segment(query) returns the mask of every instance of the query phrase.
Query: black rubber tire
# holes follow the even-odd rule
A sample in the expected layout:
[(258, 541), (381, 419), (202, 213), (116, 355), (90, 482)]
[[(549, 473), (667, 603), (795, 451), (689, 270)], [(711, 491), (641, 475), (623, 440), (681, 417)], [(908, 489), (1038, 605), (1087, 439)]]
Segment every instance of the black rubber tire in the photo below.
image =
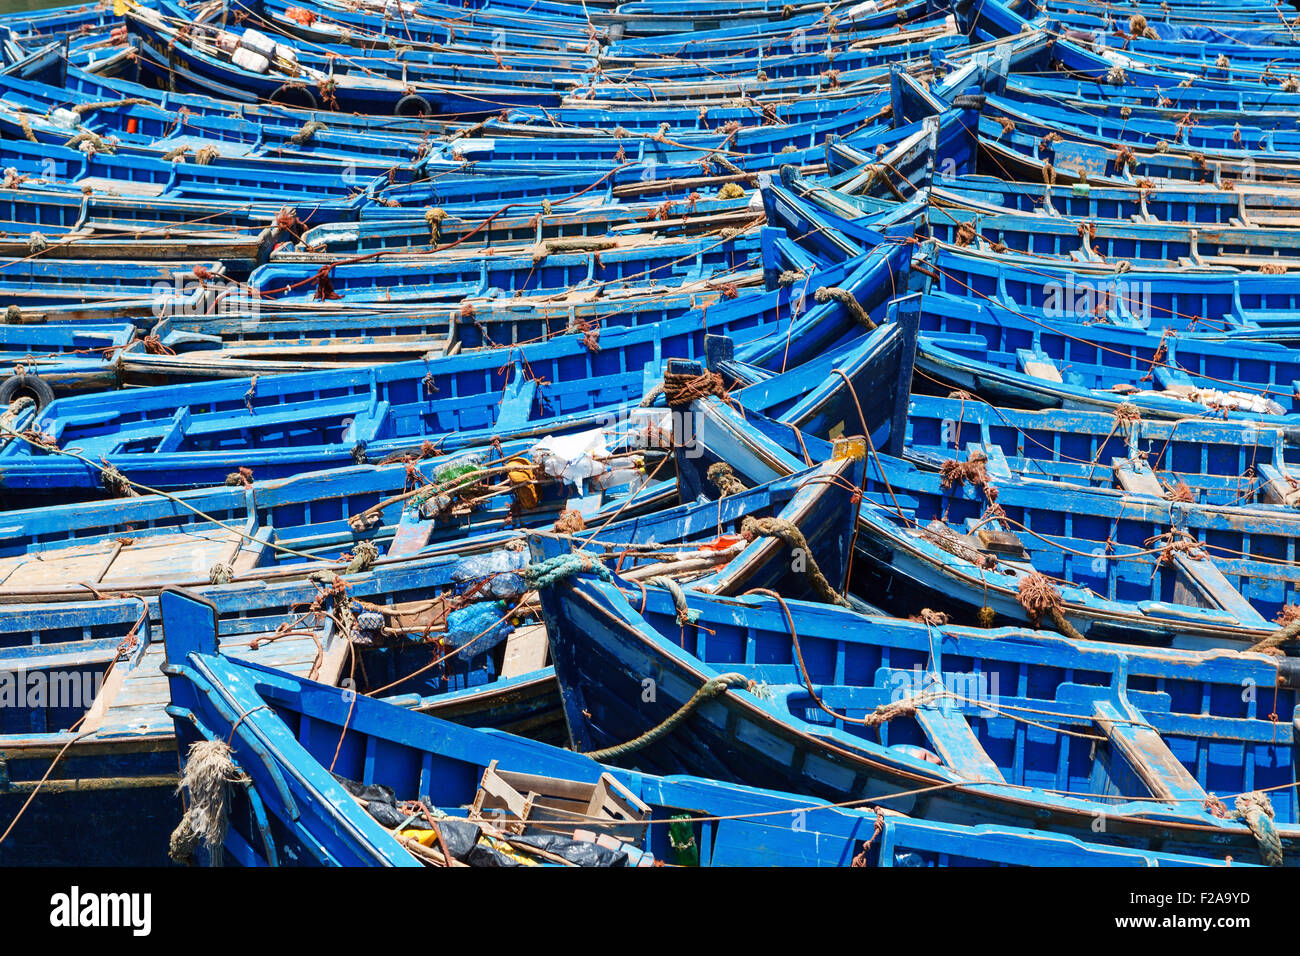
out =
[(12, 375), (0, 385), (0, 411), (7, 408), (13, 400), (23, 395), (27, 395), (35, 399), (37, 411), (45, 408), (55, 397), (51, 386), (38, 376), (24, 373)]
[(293, 107), (300, 107), (314, 110), (319, 108), (319, 100), (311, 89), (304, 86), (292, 86), (285, 84), (275, 90), (268, 99), (273, 103)]
[(424, 116), (431, 117), (437, 115), (432, 106), (426, 98), (417, 94), (410, 94), (401, 98), (397, 103), (394, 109), (394, 115), (415, 117)]

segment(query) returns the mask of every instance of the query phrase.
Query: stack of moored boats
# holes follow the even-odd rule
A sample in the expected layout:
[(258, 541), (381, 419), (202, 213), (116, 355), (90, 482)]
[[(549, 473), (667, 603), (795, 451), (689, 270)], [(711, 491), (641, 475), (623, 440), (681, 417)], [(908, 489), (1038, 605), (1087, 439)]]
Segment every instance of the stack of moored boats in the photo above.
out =
[(1300, 20), (1265, 0), (1157, 4), (901, 0), (823, 3), (560, 0), (150, 0), (13, 15), (0, 20), (0, 349), (10, 362), (0, 401), (0, 861), (471, 866), (1294, 865), (1300, 858), (1295, 725), (1300, 629)]

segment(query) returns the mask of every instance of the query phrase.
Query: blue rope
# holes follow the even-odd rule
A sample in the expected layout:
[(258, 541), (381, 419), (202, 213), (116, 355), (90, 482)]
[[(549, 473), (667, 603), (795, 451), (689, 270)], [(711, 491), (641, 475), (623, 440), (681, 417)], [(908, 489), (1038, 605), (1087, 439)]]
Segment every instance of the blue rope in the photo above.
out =
[(606, 582), (612, 581), (612, 574), (608, 569), (585, 554), (572, 553), (556, 556), (523, 568), (524, 577), (529, 589), (545, 589), (565, 579), (581, 573), (593, 573)]

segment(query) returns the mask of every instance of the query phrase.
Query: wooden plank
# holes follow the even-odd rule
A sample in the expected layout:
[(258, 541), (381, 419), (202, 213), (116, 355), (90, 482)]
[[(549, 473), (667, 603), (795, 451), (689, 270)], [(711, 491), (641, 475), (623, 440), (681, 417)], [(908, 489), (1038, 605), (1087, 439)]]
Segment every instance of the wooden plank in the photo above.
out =
[(543, 624), (533, 624), (519, 627), (507, 639), (504, 659), (500, 675), (503, 678), (519, 676), (545, 667), (548, 661), (549, 647), (546, 629)]
[(1178, 588), (1175, 595), (1176, 599), (1187, 598), (1186, 603), (1222, 609), (1232, 615), (1241, 626), (1270, 630), (1276, 626), (1263, 617), (1259, 612), (1222, 573), (1214, 561), (1185, 552), (1173, 552), (1172, 559), (1178, 573)]
[(1146, 461), (1130, 459), (1112, 458), (1112, 469), (1117, 483), (1122, 490), (1138, 494), (1149, 495), (1164, 499), (1164, 489)]
[(916, 718), (929, 737), (937, 754), (948, 767), (968, 779), (1002, 783), (1006, 782), (1000, 770), (981, 745), (964, 716), (959, 712), (953, 712), (941, 705), (937, 707), (923, 706), (917, 709)]
[(1172, 753), (1161, 738), (1132, 707), (1124, 705), (1122, 710), (1109, 701), (1100, 700), (1095, 703), (1096, 722), (1157, 799), (1187, 801), (1189, 806), (1196, 806), (1206, 799), (1207, 793)]

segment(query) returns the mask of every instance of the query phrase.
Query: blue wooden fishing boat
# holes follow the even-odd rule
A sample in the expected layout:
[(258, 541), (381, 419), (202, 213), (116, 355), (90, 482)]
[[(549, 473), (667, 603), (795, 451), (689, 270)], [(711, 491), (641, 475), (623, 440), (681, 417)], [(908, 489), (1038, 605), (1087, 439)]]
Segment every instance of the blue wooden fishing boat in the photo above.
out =
[(560, 449), (584, 462), (589, 475), (554, 476), (531, 463), (534, 453), (545, 460), (546, 441), (506, 441), (496, 450), (439, 456), (419, 452), (386, 464), (342, 468), (275, 481), (237, 470), (228, 484), (169, 496), (149, 495), (7, 512), (12, 525), (3, 545), (2, 602), (69, 601), (90, 594), (153, 593), (167, 583), (195, 584), (211, 580), (283, 580), (347, 568), (360, 549), (381, 565), (436, 548), (494, 547), (492, 536), (514, 528), (552, 525), (566, 510), (599, 525), (665, 507), (675, 498), (675, 483), (649, 473), (662, 470), (666, 452), (644, 442), (641, 423), (629, 421), (607, 433), (593, 433), (570, 440), (582, 454)]
[[(566, 866), (592, 857), (591, 842), (607, 850), (595, 862), (607, 865), (877, 865), (1195, 865), (1209, 860), (1093, 843), (1053, 834), (989, 825), (969, 827), (826, 804), (806, 796), (758, 790), (698, 777), (675, 775), (660, 777), (603, 766), (588, 757), (512, 736), (463, 728), (362, 696), (347, 698), (332, 688), (218, 655), (212, 609), (188, 593), (165, 593), (170, 711), (183, 745), (228, 741), (221, 753), (251, 778), (252, 786), (232, 791), (223, 846), (198, 849), (203, 856), (216, 853), (242, 865), (471, 865), (485, 862), (472, 846), (499, 847), (514, 859), (489, 858), (496, 866), (527, 860), (539, 836), (548, 862)], [(510, 813), (508, 794), (535, 794), (523, 817)], [(381, 808), (354, 798), (359, 793), (375, 794), (394, 811), (385, 824)], [(398, 801), (422, 801), (425, 808), (412, 815), (398, 812)], [(787, 826), (782, 811), (801, 814), (801, 826)], [(445, 841), (453, 832), (462, 839), (454, 853)]]
[(96, 4), (74, 4), (47, 9), (14, 11), (0, 15), (0, 24), (13, 33), (16, 40), (29, 44), (41, 41), (101, 32), (116, 24), (118, 19), (110, 5)]
[(986, 300), (926, 296), (923, 302), (918, 366), (928, 377), (1011, 404), (1115, 410), (1120, 404), (1133, 404), (1149, 414), (1175, 418), (1212, 412), (1227, 417), (1264, 421), (1290, 415), (1290, 391), (1276, 383), (1291, 382), (1295, 351), (1272, 343), (1234, 343), (1077, 321), (1044, 320)]
[[(114, 864), (159, 865), (166, 860), (167, 836), (181, 807), (175, 793), (178, 758), (172, 723), (164, 711), (168, 699), (159, 668), (163, 658), (157, 600), (136, 596), (105, 600), (0, 608), (0, 674), (6, 696), (0, 750), (7, 771), (0, 789), (0, 816), (17, 823), (0, 848), (4, 864)], [(331, 610), (330, 585), (302, 582), (206, 588), (206, 593), (221, 593), (226, 610), (220, 629), (227, 652), (247, 655), (279, 668), (336, 683), (347, 677), (350, 643), (345, 639), (295, 628), (322, 607)], [(449, 588), (453, 560), (437, 559), (345, 578), (353, 598), (397, 601), (416, 593), (426, 606)], [(448, 685), (464, 685), (485, 666), (482, 659), (443, 669)], [(89, 848), (66, 823), (77, 818), (102, 837)]]
[[(236, 581), (203, 590), (220, 605), (222, 641), (227, 650), (334, 683), (350, 675), (358, 692), (382, 692), (393, 704), (470, 724), (560, 739), (562, 727), (553, 673), (547, 668), (545, 635), (524, 610), (492, 631), (490, 641), (473, 633), (500, 614), (501, 600), (522, 598), (523, 543), (482, 523), (469, 540), (445, 540), (457, 552), (438, 556), (436, 545), (407, 560), (335, 577), (328, 563), (307, 563), (296, 580), (264, 566), (259, 574), (240, 573)], [(47, 605), (49, 612), (19, 605), (0, 609), (0, 667), (23, 675), (65, 673), (73, 660), (97, 690), (77, 706), (30, 705), (12, 714), (2, 748), (12, 772), (0, 808), (15, 813), (31, 789), (34, 771), (73, 730), (82, 735), (60, 759), (60, 767), (80, 768), (81, 782), (42, 794), (39, 819), (50, 820), (78, 805), (107, 843), (129, 834), (110, 820), (114, 800), (138, 789), (158, 790), (158, 763), (171, 748), (170, 728), (156, 694), (160, 648), (150, 629), (158, 620), (156, 601), (132, 591), (129, 597)], [(736, 496), (723, 509), (688, 506), (637, 519), (623, 506), (609, 516), (588, 537), (599, 560), (614, 546), (627, 554), (626, 572), (631, 578), (688, 580), (722, 594), (761, 584), (792, 594), (806, 593), (805, 575), (788, 561), (784, 546), (765, 538), (746, 545), (740, 535), (717, 537), (710, 529), (770, 518), (801, 528), (807, 559), (835, 579), (843, 580), (853, 516), (847, 504), (861, 470), (861, 458), (847, 456)], [(131, 817), (129, 828), (147, 862), (158, 862), (166, 833), (157, 820), (169, 803), (166, 792), (145, 792), (148, 811)], [(6, 859), (60, 861), (70, 846), (36, 826), (26, 825), (21, 841), (0, 850)], [(127, 557), (119, 552), (117, 579), (103, 580), (94, 593), (120, 594)], [(289, 538), (281, 547), (305, 547)], [(201, 527), (186, 531), (193, 542)]]
[(524, 248), (504, 249), (489, 257), (472, 250), (430, 256), (408, 257), (395, 254), (360, 262), (321, 265), (280, 260), (261, 267), (250, 276), (249, 284), (261, 298), (300, 302), (331, 300), (345, 303), (430, 300), (457, 301), (468, 297), (552, 294), (598, 288), (612, 291), (655, 283), (668, 288), (703, 278), (724, 284), (732, 273), (751, 267), (759, 250), (759, 238), (751, 228), (732, 237), (657, 238), (650, 240), (604, 238), (543, 240)]
[[(223, 272), (221, 264), (212, 260), (194, 262), (104, 263), (27, 254), (20, 258), (0, 259), (0, 306), (18, 310), (137, 297), (158, 299), (160, 312), (168, 308), (187, 310), (199, 309), (212, 293), (199, 278), (220, 282)], [(17, 321), (11, 314), (9, 321)]]
[(320, 66), (310, 66), (311, 55), (303, 48), (283, 44), (285, 51), (277, 50), (272, 40), (273, 62), (262, 55), (258, 70), (242, 67), (231, 57), (238, 49), (252, 50), (233, 37), (224, 48), (220, 36), (210, 43), (200, 39), (202, 25), (168, 3), (160, 3), (160, 11), (131, 10), (126, 23), (137, 41), (138, 63), (143, 70), (169, 84), (234, 101), (268, 101), (315, 109), (323, 106), (335, 111), (396, 114), (413, 116), (488, 112), (509, 106), (559, 103), (560, 93), (549, 85), (514, 86), (478, 81), (449, 81), (444, 77), (421, 78), (419, 67), (408, 72), (407, 64), (391, 64), (379, 58), (360, 58), (354, 73), (346, 64), (322, 57)]
[[(1181, 275), (1224, 267), (1276, 275), (1287, 271), (1300, 250), (1300, 242), (1294, 229), (1225, 225), (1206, 235), (1203, 227), (1065, 218), (1044, 222), (1041, 216), (998, 214), (932, 207), (926, 217), (931, 236), (948, 245), (969, 248), (992, 255), (1015, 254), (1019, 265), (1031, 268), (1039, 263), (1061, 266), (1090, 268), (1111, 265), (1144, 274), (1177, 269)], [(1143, 285), (1150, 276), (1134, 275), (1133, 282)], [(1155, 304), (1157, 289), (1152, 288), (1153, 309), (1168, 307)]]
[[(541, 591), (569, 726), (579, 750), (613, 747), (621, 760), (645, 772), (692, 770), (715, 779), (794, 789), (834, 801), (896, 797), (906, 811), (930, 819), (1010, 823), (1031, 819), (1055, 832), (1109, 844), (1284, 864), (1295, 833), (1291, 763), (1275, 754), (1275, 722), (1240, 716), (1237, 681), (1231, 679), (1231, 718), (1198, 694), (1189, 714), (1132, 676), (1148, 666), (1126, 651), (1061, 642), (1060, 657), (974, 632), (968, 645), (959, 629), (866, 618), (849, 611), (760, 596), (720, 600), (686, 592), (687, 605), (700, 616), (682, 625), (667, 591), (648, 587), (642, 612), (635, 591), (578, 574)], [(1261, 790), (1274, 785), (1272, 811), (1254, 811), (1255, 827), (1211, 813), (1208, 787), (1253, 794), (1239, 806), (1270, 800)], [(1195, 726), (1237, 727), (1257, 759), (1201, 760), (1217, 730), (1198, 740)], [(1016, 691), (991, 697), (979, 686), (1004, 668)], [(655, 702), (630, 708), (631, 690), (653, 674)], [(1163, 658), (1172, 668), (1203, 668), (1211, 658)], [(1276, 662), (1261, 656), (1251, 662), (1272, 682)], [(537, 542), (535, 558), (568, 551)], [(1089, 683), (1074, 683), (1081, 671), (1094, 675)], [(1026, 682), (1027, 669), (1034, 669), (1041, 681)], [(679, 709), (681, 720), (659, 727)], [(1073, 655), (1095, 655), (1087, 665)], [(1246, 658), (1223, 658), (1240, 667)]]
[[(1103, 495), (1083, 486), (1053, 486), (1049, 497), (1039, 484), (1016, 481), (995, 453), (991, 473), (980, 450), (974, 457), (985, 470), (981, 478), (931, 459), (928, 473), (902, 463), (883, 445), (871, 458), (859, 516), (855, 588), (871, 602), (907, 616), (926, 606), (970, 621), (1044, 624), (1076, 637), (1193, 648), (1254, 645), (1295, 650), (1283, 608), (1293, 585), (1289, 554), (1295, 540), (1291, 510), (1203, 509), (1161, 496)], [(748, 399), (765, 398), (761, 382), (737, 393), (744, 413), (710, 401), (697, 403), (692, 453), (703, 462), (734, 461), (758, 481), (800, 469), (805, 456), (830, 454), (825, 442), (766, 418)], [(842, 395), (853, 390), (841, 381), (827, 391)], [(698, 494), (713, 498), (718, 491), (701, 483)]]
[[(198, 487), (222, 482), (234, 467), (250, 467), (260, 477), (277, 477), (350, 461), (379, 460), (391, 454), (417, 453), (424, 440), (446, 452), (513, 437), (542, 436), (608, 421), (621, 404), (637, 401), (662, 377), (662, 363), (669, 358), (702, 358), (706, 333), (726, 333), (755, 347), (780, 367), (798, 363), (824, 343), (811, 333), (784, 344), (790, 302), (802, 293), (790, 286), (735, 300), (705, 312), (707, 327), (693, 312), (658, 326), (607, 329), (597, 343), (579, 333), (525, 346), (359, 369), (138, 389), (118, 396), (96, 396), (92, 409), (68, 405), (78, 398), (64, 399), (31, 419), (14, 422), (18, 431), (30, 428), (53, 439), (60, 449), (76, 444), (80, 457), (52, 453), (45, 439), (11, 440), (0, 452), (4, 485), (12, 496), (28, 489), (82, 489), (81, 495), (101, 485), (102, 457), (123, 474), (151, 488)], [(813, 290), (818, 287), (846, 288), (871, 310), (893, 295), (910, 255), (910, 246), (883, 244), (869, 254), (805, 277)], [(799, 321), (831, 330), (841, 338), (862, 333), (835, 298), (811, 305)]]
[(129, 323), (59, 326), (0, 325), (0, 364), (14, 372), (10, 377), (0, 382), (0, 403), (8, 408), (20, 397), (28, 397), (36, 408), (44, 407), (58, 394), (99, 391), (115, 387), (119, 380), (113, 359), (135, 336), (135, 327)]
[(1210, 419), (1180, 420), (1131, 418), (1121, 421), (1106, 413), (1064, 409), (1028, 410), (995, 406), (973, 396), (943, 397), (913, 393), (909, 404), (907, 457), (920, 464), (939, 467), (958, 453), (977, 457), (988, 448), (991, 458), (1005, 460), (1005, 472), (995, 463), (1004, 481), (1014, 478), (1037, 482), (1056, 482), (1171, 500), (1193, 501), (1201, 508), (1287, 509), (1290, 500), (1294, 453), (1286, 428)]
[(932, 204), (947, 211), (973, 210), (994, 215), (1039, 213), (1043, 218), (1084, 221), (1095, 224), (1153, 222), (1181, 225), (1229, 226), (1234, 219), (1248, 226), (1283, 227), (1296, 221), (1296, 204), (1300, 196), (1283, 190), (1225, 191), (1198, 186), (1176, 188), (1172, 184), (1157, 191), (1135, 186), (1082, 183), (1054, 185), (1028, 182), (1007, 182), (990, 176), (973, 176), (933, 183), (929, 193)]

